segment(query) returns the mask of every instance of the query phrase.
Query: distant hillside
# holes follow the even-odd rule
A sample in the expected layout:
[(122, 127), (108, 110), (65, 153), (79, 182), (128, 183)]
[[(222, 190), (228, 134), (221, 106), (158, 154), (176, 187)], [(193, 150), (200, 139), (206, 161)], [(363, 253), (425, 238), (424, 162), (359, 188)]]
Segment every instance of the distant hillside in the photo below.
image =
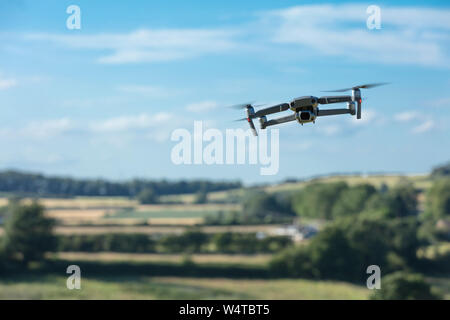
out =
[(205, 180), (173, 181), (161, 180), (157, 181), (143, 180), (137, 179), (124, 182), (113, 182), (101, 179), (76, 179), (68, 177), (51, 177), (40, 174), (27, 173), (16, 171), (4, 171), (0, 173), (0, 192), (5, 193), (25, 194), (27, 195), (34, 194), (42, 196), (128, 196), (133, 197), (143, 190), (148, 188), (153, 189), (156, 194), (161, 195), (171, 195), (191, 193), (202, 191), (210, 192), (215, 191), (222, 191), (242, 187), (241, 182), (237, 181), (222, 181), (214, 182)]

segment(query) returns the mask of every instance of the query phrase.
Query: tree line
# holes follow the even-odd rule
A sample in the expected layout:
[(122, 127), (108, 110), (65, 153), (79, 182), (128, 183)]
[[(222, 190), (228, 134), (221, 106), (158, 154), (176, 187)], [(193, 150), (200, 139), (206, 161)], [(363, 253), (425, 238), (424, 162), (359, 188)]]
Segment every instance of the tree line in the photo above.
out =
[(134, 197), (145, 190), (151, 190), (158, 195), (166, 195), (190, 193), (195, 193), (201, 191), (207, 192), (228, 190), (241, 187), (243, 185), (238, 181), (222, 181), (214, 182), (206, 180), (197, 180), (185, 181), (187, 180), (174, 181), (162, 180), (156, 181), (137, 179), (121, 182), (113, 182), (102, 179), (76, 179), (68, 177), (51, 177), (40, 174), (26, 173), (11, 170), (0, 172), (0, 192), (20, 194), (29, 194), (43, 196), (60, 196), (64, 197), (77, 196), (119, 196)]
[(136, 253), (166, 253), (170, 254), (213, 253), (247, 254), (268, 253), (275, 253), (293, 244), (290, 238), (283, 236), (275, 236), (259, 237), (254, 233), (237, 233), (229, 232), (209, 234), (198, 231), (188, 231), (179, 235), (167, 235), (156, 237), (143, 234), (111, 234), (89, 235), (79, 235), (57, 236), (57, 245), (52, 249), (62, 252), (113, 252)]

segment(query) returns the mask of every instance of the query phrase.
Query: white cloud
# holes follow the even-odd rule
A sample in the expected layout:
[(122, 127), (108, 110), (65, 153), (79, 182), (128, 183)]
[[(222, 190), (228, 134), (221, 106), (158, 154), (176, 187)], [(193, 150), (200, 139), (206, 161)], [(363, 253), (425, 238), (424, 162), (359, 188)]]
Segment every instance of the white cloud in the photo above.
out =
[(417, 134), (424, 133), (431, 130), (435, 127), (435, 125), (434, 121), (430, 119), (417, 126), (414, 128), (413, 128), (412, 132)]
[[(54, 119), (41, 121), (33, 121), (21, 129), (17, 130), (18, 135), (21, 136), (34, 139), (44, 139), (54, 137), (62, 134), (74, 129), (74, 125), (73, 121), (68, 118), (62, 118), (58, 119)], [(10, 135), (14, 134), (15, 130), (7, 129)]]
[(309, 5), (292, 7), (287, 9), (270, 11), (262, 14), (262, 21), (266, 26), (266, 30), (272, 30), (272, 39), (275, 43), (294, 44), (324, 55), (343, 56), (363, 61), (371, 61), (385, 63), (407, 63), (425, 65), (437, 65), (449, 67), (448, 45), (450, 24), (450, 10), (444, 9), (433, 9), (409, 7), (381, 7), (381, 14), (382, 30), (370, 30), (366, 28), (366, 20), (368, 16), (366, 12), (367, 6), (355, 4), (348, 5)]
[(218, 53), (225, 54), (247, 51), (264, 56), (274, 48), (286, 56), (304, 54), (334, 56), (341, 56), (362, 61), (450, 67), (449, 48), (450, 32), (450, 10), (445, 8), (403, 7), (381, 6), (381, 30), (370, 30), (366, 27), (367, 5), (354, 4), (332, 5), (300, 5), (279, 10), (265, 11), (258, 14), (259, 19), (231, 27), (204, 29), (141, 29), (125, 33), (67, 34), (34, 33), (24, 35), (26, 40), (44, 41), (71, 48), (80, 49), (97, 50), (100, 54), (98, 62), (112, 64), (171, 61)]
[(381, 116), (374, 111), (370, 109), (365, 109), (363, 105), (361, 115), (361, 119), (357, 119), (356, 116), (352, 116), (351, 121), (352, 124), (357, 126), (366, 125), (375, 122), (375, 120), (382, 120)]
[(213, 101), (204, 101), (200, 102), (188, 104), (186, 107), (186, 110), (193, 112), (199, 113), (200, 112), (204, 112), (212, 110), (218, 107), (218, 106), (217, 102)]
[(234, 32), (229, 30), (201, 29), (141, 29), (127, 33), (105, 33), (86, 35), (62, 35), (43, 33), (36, 33), (25, 35), (25, 39), (52, 42), (67, 47), (81, 49), (90, 49), (102, 51), (110, 51), (110, 53), (102, 56), (98, 59), (99, 62), (115, 64), (126, 63), (170, 61), (194, 57), (210, 53), (217, 53), (232, 50), (236, 45), (233, 40)]
[(116, 131), (123, 131), (141, 129), (145, 129), (167, 124), (172, 118), (172, 114), (161, 112), (154, 115), (145, 114), (145, 113), (138, 115), (134, 116), (124, 116), (116, 117), (96, 122), (91, 125), (92, 130), (97, 131), (105, 132)]
[(322, 133), (327, 136), (331, 136), (340, 134), (342, 132), (342, 128), (339, 125), (335, 124), (331, 124), (329, 125), (322, 125), (318, 130)]
[(118, 87), (118, 90), (123, 92), (137, 94), (156, 97), (164, 97), (169, 95), (171, 93), (166, 89), (158, 86), (146, 85), (122, 85)]
[(16, 86), (17, 84), (17, 80), (15, 79), (1, 79), (0, 77), (0, 90), (6, 90)]
[(399, 113), (394, 115), (394, 120), (398, 121), (399, 122), (410, 122), (410, 121), (418, 119), (419, 114), (415, 111), (404, 111), (406, 112)]

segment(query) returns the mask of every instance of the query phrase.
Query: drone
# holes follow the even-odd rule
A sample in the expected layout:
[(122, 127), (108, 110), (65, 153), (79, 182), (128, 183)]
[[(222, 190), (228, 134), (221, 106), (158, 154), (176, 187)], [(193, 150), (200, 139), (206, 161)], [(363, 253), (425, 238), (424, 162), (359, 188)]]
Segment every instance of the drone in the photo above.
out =
[[(296, 121), (302, 125), (310, 122), (315, 123), (316, 117), (326, 116), (346, 114), (355, 115), (357, 119), (361, 119), (361, 111), (362, 101), (360, 89), (367, 89), (387, 84), (388, 83), (373, 83), (371, 84), (359, 85), (354, 87), (336, 90), (329, 90), (323, 92), (342, 92), (351, 91), (351, 95), (337, 96), (324, 96), (320, 97), (310, 96), (304, 96), (294, 99), (289, 103), (282, 103), (255, 111), (255, 106), (250, 103), (240, 104), (231, 107), (240, 109), (245, 108), (247, 117), (235, 121), (247, 121), (254, 135), (258, 135), (254, 124), (253, 119), (259, 118), (260, 127), (262, 130), (267, 128), (267, 127), (292, 121)], [(347, 103), (347, 108), (327, 109), (323, 109), (319, 108), (319, 104), (333, 104), (335, 103)], [(285, 111), (292, 110), (293, 114), (284, 117), (268, 120), (266, 116), (272, 114)]]

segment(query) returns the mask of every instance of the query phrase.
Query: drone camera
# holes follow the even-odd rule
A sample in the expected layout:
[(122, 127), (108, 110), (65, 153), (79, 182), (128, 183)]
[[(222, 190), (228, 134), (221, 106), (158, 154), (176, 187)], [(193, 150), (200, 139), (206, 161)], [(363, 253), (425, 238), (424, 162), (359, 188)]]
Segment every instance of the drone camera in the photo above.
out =
[(314, 121), (316, 116), (315, 115), (313, 112), (305, 110), (306, 111), (300, 111), (295, 114), (295, 117), (300, 124), (301, 122), (301, 124), (309, 122)]
[(310, 120), (311, 116), (310, 112), (301, 112), (300, 115), (300, 119), (304, 121), (306, 121)]

